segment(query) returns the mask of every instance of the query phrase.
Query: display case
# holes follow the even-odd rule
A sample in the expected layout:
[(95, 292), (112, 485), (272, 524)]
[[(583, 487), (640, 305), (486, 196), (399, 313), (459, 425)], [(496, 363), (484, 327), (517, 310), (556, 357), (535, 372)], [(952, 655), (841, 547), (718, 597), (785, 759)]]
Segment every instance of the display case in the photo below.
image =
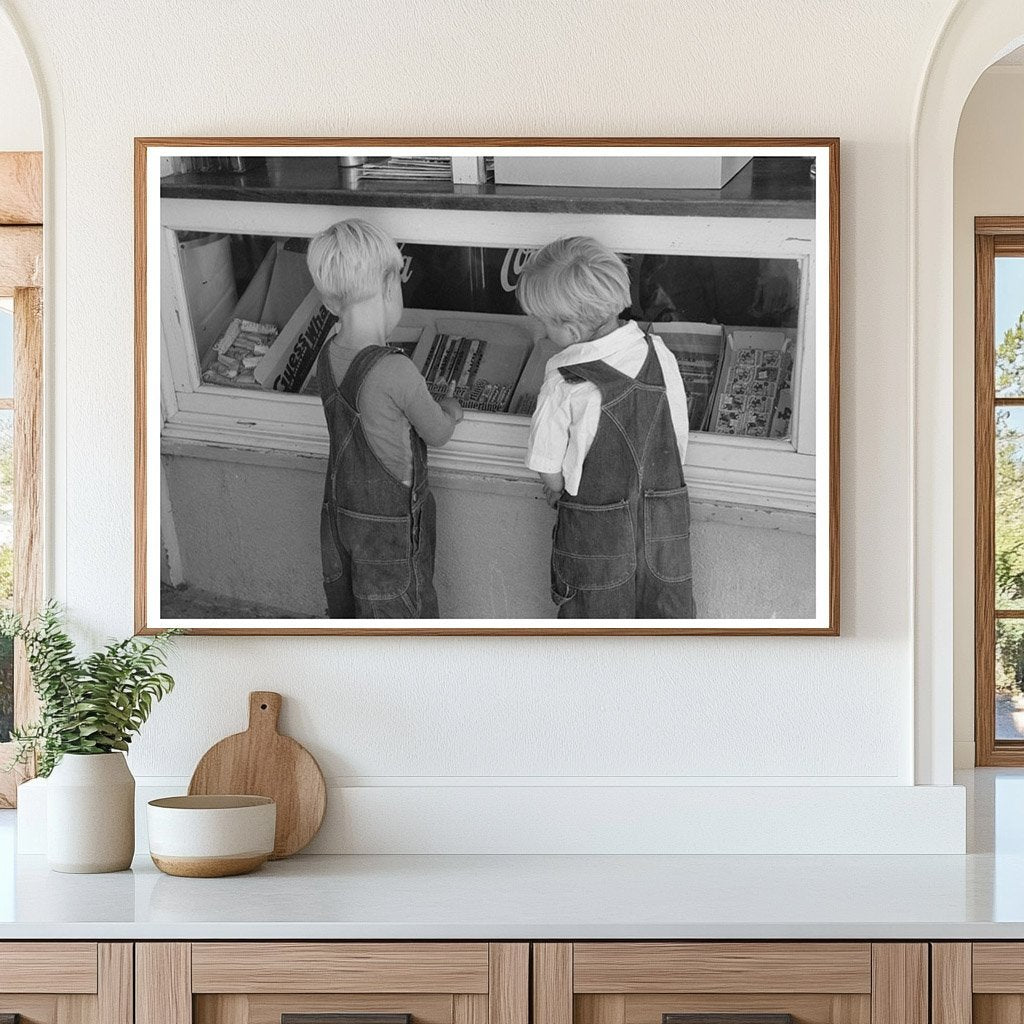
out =
[(269, 458), (326, 456), (328, 439), (311, 369), (334, 318), (321, 306), (305, 266), (304, 250), (310, 236), (341, 218), (360, 217), (378, 224), (402, 245), (405, 315), (391, 342), (411, 355), (436, 395), (456, 395), (467, 412), (448, 445), (430, 453), (432, 474), (460, 478), (458, 487), (537, 490), (536, 477), (524, 466), (529, 424), (546, 360), (554, 350), (514, 302), (515, 279), (533, 250), (561, 235), (591, 234), (622, 255), (630, 270), (633, 305), (622, 312), (664, 339), (679, 363), (688, 391), (691, 437), (685, 470), (694, 501), (813, 514), (816, 506), (815, 211), (813, 183), (711, 202), (702, 191), (471, 187), (345, 189), (268, 183), (235, 188), (225, 177), (174, 173), (162, 179), (160, 208), (163, 247), (158, 255), (161, 294), (163, 450), (182, 454), (197, 445)]

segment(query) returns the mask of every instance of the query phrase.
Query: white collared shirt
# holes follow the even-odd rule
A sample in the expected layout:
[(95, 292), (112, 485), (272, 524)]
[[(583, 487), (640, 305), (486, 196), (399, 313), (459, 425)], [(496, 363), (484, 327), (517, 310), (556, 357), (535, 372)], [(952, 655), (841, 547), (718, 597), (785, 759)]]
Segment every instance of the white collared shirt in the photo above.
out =
[[(589, 382), (567, 382), (558, 371), (560, 367), (600, 360), (629, 377), (636, 378), (647, 356), (645, 336), (635, 322), (631, 321), (599, 339), (568, 346), (547, 361), (544, 378), (531, 424), (526, 463), (528, 468), (538, 472), (563, 474), (565, 491), (573, 496), (578, 493), (584, 461), (596, 434), (601, 412), (601, 395), (597, 386)], [(651, 335), (665, 382), (666, 394), (681, 461), (685, 462), (689, 429), (685, 388), (675, 359), (659, 337)]]

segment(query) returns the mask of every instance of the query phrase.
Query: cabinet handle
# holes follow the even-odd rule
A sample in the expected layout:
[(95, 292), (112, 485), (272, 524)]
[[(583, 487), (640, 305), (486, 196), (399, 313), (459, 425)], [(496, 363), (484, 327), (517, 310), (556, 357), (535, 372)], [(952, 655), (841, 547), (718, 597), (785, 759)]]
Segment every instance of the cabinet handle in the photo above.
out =
[(662, 1018), (662, 1024), (794, 1024), (793, 1016), (788, 1013), (663, 1013)]
[[(285, 1013), (281, 1015), (281, 1024), (412, 1024), (412, 1015), (408, 1013), (390, 1013), (351, 1012), (347, 1013)], [(9, 1024), (1, 1019), (0, 1024)]]

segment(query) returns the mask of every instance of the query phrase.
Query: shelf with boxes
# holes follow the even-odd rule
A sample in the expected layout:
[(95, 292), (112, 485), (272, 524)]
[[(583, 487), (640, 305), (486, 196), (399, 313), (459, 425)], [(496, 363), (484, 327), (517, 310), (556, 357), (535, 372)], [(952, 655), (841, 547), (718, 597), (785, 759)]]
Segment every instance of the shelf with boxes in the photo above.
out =
[(450, 443), (430, 455), (433, 472), (467, 476), (459, 486), (537, 488), (524, 462), (530, 417), (552, 347), (515, 304), (516, 277), (534, 249), (563, 234), (593, 234), (621, 254), (629, 266), (633, 303), (623, 313), (662, 338), (678, 360), (688, 391), (691, 437), (686, 472), (695, 501), (808, 514), (815, 510), (815, 222), (796, 201), (748, 200), (746, 214), (692, 215), (677, 196), (645, 195), (641, 213), (623, 211), (620, 189), (589, 189), (586, 205), (551, 204), (549, 188), (536, 191), (548, 200), (543, 211), (493, 192), (488, 203), (477, 194), (473, 207), (396, 199), (394, 206), (356, 191), (314, 192), (275, 197), (273, 189), (226, 198), (223, 183), (183, 182), (180, 176), (165, 181), (161, 206), (162, 240), (159, 263), (164, 370), (162, 437), (165, 452), (200, 445), (267, 458), (325, 456), (328, 440), (312, 374), (317, 352), (334, 321), (313, 290), (304, 255), (309, 236), (343, 217), (361, 217), (380, 225), (402, 246), (405, 315), (391, 342), (411, 356), (437, 395), (454, 394), (468, 411)]

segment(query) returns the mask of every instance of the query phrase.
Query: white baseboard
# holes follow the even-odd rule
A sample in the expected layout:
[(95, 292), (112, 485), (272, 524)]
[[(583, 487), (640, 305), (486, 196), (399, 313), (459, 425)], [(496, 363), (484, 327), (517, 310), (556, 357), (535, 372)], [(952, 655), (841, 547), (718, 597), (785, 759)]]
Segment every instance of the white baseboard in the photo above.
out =
[[(963, 854), (966, 849), (966, 807), (963, 787), (887, 786), (699, 786), (459, 785), (449, 784), (372, 786), (331, 785), (325, 823), (307, 853), (325, 854)], [(20, 855), (45, 853), (45, 780), (34, 780), (19, 789), (18, 848)], [(145, 805), (149, 799), (184, 792), (188, 780), (140, 779), (137, 790), (138, 851), (146, 851)]]

